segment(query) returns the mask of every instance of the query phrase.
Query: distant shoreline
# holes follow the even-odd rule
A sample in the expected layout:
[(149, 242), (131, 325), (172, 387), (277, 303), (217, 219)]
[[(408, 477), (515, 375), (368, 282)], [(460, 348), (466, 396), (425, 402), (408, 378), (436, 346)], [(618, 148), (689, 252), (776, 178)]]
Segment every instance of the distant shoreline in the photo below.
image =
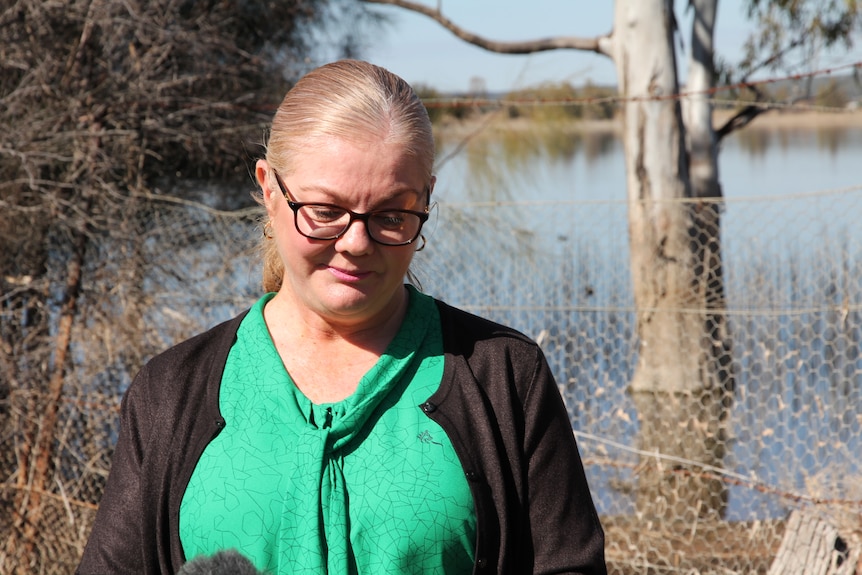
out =
[[(862, 108), (851, 111), (833, 112), (811, 111), (789, 111), (773, 110), (757, 116), (744, 130), (772, 130), (834, 128), (862, 129)], [(448, 119), (434, 128), (442, 137), (461, 137), (479, 132), (530, 130), (536, 128), (536, 124), (528, 119), (521, 118), (511, 119), (501, 114), (496, 119), (485, 114), (465, 120)], [(559, 127), (566, 131), (577, 133), (600, 133), (619, 132), (622, 127), (621, 120), (617, 118), (608, 120), (574, 120)], [(716, 128), (720, 127), (735, 114), (737, 110), (716, 110), (712, 119)]]
[[(757, 117), (744, 129), (782, 129), (813, 128), (826, 127), (831, 128), (835, 127), (862, 128), (862, 107), (860, 109), (836, 112), (810, 111), (789, 111), (775, 110), (764, 113)], [(720, 126), (737, 112), (734, 110), (716, 110), (714, 114), (714, 125)]]

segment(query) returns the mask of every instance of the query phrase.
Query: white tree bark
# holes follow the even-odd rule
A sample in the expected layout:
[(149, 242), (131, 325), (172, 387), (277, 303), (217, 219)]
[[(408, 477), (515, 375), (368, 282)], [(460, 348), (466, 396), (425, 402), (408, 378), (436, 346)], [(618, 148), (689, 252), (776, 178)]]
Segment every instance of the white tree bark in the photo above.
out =
[[(639, 512), (649, 517), (678, 517), (687, 512), (721, 516), (726, 505), (726, 490), (720, 481), (703, 473), (702, 465), (721, 468), (725, 437), (720, 424), (724, 417), (724, 395), (715, 393), (719, 364), (715, 360), (715, 353), (729, 361), (730, 356), (712, 346), (713, 314), (708, 311), (707, 277), (713, 277), (704, 258), (718, 236), (717, 226), (704, 233), (701, 224), (717, 225), (717, 218), (702, 216), (700, 206), (695, 205), (686, 142), (686, 128), (682, 117), (674, 45), (675, 21), (672, 0), (616, 0), (612, 53), (624, 102), (623, 136), (626, 160), (632, 283), (637, 314), (638, 360), (629, 390), (638, 409), (640, 446), (644, 451), (657, 452), (693, 462), (669, 472), (654, 458), (643, 459), (638, 477), (637, 504)], [(694, 132), (699, 142), (711, 140), (711, 119), (707, 101), (707, 108), (693, 106), (690, 112), (699, 114)], [(718, 184), (714, 148), (707, 145), (706, 178)], [(711, 286), (723, 294), (721, 285)]]
[(631, 385), (632, 391), (690, 392), (700, 388), (699, 357), (699, 318), (688, 310), (698, 307), (692, 293), (693, 256), (688, 234), (692, 224), (686, 199), (691, 197), (680, 104), (674, 96), (679, 91), (673, 43), (673, 0), (616, 0), (613, 53), (621, 95), (625, 99), (623, 133), (625, 155), (632, 273), (640, 344), (639, 360)]

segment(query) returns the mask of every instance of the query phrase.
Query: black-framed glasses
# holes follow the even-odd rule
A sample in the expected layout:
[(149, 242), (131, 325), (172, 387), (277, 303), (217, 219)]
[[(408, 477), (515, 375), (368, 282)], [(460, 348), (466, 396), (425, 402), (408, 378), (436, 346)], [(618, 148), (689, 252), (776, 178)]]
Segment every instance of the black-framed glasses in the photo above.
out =
[(279, 186), (289, 206), (294, 213), (294, 220), (297, 231), (305, 237), (318, 240), (335, 240), (344, 235), (356, 219), (364, 222), (369, 237), (378, 244), (389, 246), (401, 246), (411, 244), (419, 237), (423, 225), (429, 217), (430, 189), (426, 188), (426, 211), (401, 210), (397, 209), (376, 210), (364, 213), (358, 213), (334, 204), (293, 201), (279, 174), (273, 170)]

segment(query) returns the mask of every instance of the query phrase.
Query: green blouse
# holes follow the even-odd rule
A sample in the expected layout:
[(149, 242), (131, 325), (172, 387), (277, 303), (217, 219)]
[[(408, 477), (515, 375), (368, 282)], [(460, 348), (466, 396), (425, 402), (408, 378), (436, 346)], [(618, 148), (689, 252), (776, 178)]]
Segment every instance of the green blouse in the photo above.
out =
[(220, 407), (227, 427), (207, 446), (185, 492), (180, 511), (180, 536), (187, 559), (231, 548), (239, 550), (260, 569), (273, 574), (451, 574), (472, 572), (476, 527), (472, 497), (460, 463), (445, 432), (418, 407), (439, 387), (443, 370), (442, 343), (439, 316), (433, 299), (408, 286), (411, 296), (403, 325), (376, 365), (363, 376), (355, 393), (341, 402), (317, 405), (308, 400), (291, 381), (275, 348), (263, 317), (263, 307), (274, 294), (263, 296), (244, 319), (226, 364), (220, 391)]

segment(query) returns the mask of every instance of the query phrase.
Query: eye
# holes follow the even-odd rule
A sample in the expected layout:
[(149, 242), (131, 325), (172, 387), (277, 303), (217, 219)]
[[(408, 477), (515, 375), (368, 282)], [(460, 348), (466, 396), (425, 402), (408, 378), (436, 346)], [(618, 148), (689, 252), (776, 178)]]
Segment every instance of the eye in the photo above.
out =
[(373, 218), (375, 223), (382, 228), (387, 229), (397, 229), (403, 226), (405, 221), (405, 216), (408, 214), (398, 211), (388, 211), (386, 212), (378, 212), (373, 214)]
[(342, 209), (333, 206), (323, 205), (305, 205), (305, 210), (309, 217), (316, 222), (321, 223), (329, 223), (334, 222), (342, 218), (346, 212)]

